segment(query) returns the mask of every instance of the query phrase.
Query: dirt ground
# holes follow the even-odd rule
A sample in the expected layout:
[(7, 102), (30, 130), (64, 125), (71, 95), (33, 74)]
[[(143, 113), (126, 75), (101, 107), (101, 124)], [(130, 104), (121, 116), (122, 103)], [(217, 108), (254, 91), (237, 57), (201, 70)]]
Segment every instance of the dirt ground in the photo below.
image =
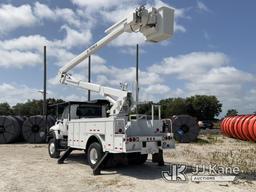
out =
[[(184, 191), (244, 191), (256, 191), (256, 144), (247, 142), (239, 141), (221, 136), (216, 134), (208, 134), (206, 130), (200, 137), (196, 143), (188, 144), (177, 144), (176, 149), (165, 151), (164, 156), (166, 162), (166, 166), (160, 167), (152, 163), (150, 156), (145, 165), (139, 166), (121, 166), (113, 168), (109, 170), (104, 170), (100, 176), (93, 176), (91, 168), (87, 164), (83, 152), (74, 152), (68, 159), (65, 164), (59, 165), (56, 163), (56, 159), (49, 158), (46, 144), (20, 144), (0, 145), (0, 191), (3, 192), (40, 192), (60, 192), (107, 191), (168, 191), (177, 192)], [(211, 164), (231, 166), (238, 166), (241, 171), (235, 182), (202, 182), (198, 183), (190, 181), (184, 183), (170, 182), (164, 181), (161, 176), (161, 171), (170, 169), (168, 164), (185, 164), (192, 167), (196, 164), (203, 164), (207, 165)], [(190, 172), (187, 177), (191, 176)]]

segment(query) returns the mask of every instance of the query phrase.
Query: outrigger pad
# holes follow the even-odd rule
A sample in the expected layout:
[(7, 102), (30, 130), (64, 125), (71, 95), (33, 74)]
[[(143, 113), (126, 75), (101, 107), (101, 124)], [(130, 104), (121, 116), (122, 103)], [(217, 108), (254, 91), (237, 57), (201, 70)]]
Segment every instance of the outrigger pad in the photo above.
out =
[(70, 155), (73, 150), (73, 148), (69, 147), (67, 149), (63, 154), (58, 160), (58, 162), (57, 160), (58, 164), (63, 164), (65, 159)]
[(109, 151), (105, 152), (104, 156), (98, 161), (93, 169), (93, 175), (100, 175), (101, 173), (102, 166), (104, 163), (105, 162), (106, 162), (109, 152), (107, 152)]
[(159, 153), (152, 154), (152, 162), (158, 163), (159, 166), (164, 166), (163, 151), (162, 149), (159, 149)]

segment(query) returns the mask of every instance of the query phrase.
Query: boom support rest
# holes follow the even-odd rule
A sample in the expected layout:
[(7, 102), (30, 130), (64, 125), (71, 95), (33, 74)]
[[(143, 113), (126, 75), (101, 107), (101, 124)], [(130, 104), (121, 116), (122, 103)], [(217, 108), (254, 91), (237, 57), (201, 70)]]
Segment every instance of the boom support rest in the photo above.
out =
[(104, 161), (105, 163), (108, 157), (109, 153), (108, 151), (106, 152), (105, 152), (104, 156), (100, 159), (101, 160), (97, 162), (93, 170), (93, 175), (100, 175), (101, 173), (102, 166), (104, 163)]
[(57, 164), (63, 164), (65, 159), (70, 155), (73, 150), (74, 149), (70, 147), (69, 146), (60, 158), (59, 158), (57, 162), (59, 163)]

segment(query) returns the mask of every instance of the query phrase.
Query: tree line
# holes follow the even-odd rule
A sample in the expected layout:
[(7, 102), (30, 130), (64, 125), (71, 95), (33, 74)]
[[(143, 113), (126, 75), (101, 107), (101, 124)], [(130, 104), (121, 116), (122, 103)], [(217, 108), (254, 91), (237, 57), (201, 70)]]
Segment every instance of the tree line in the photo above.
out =
[[(160, 100), (158, 104), (162, 105), (161, 106), (162, 112), (161, 116), (163, 117), (161, 118), (169, 118), (175, 115), (187, 114), (197, 118), (199, 120), (214, 120), (222, 111), (222, 105), (216, 96), (200, 95), (196, 95), (191, 97), (183, 98), (171, 98)], [(151, 112), (151, 106), (152, 102), (148, 102), (150, 103), (140, 105), (138, 110), (140, 114), (141, 113), (150, 114)]]
[[(43, 100), (38, 100), (32, 99), (34, 100), (27, 100), (26, 102), (22, 103), (17, 103), (16, 105), (12, 106), (10, 106), (7, 102), (1, 103), (0, 104), (0, 115), (17, 115), (24, 116), (41, 115), (43, 112)], [(59, 103), (63, 103), (65, 101), (61, 99), (48, 98), (50, 99), (47, 99), (48, 106)], [(48, 108), (48, 114), (50, 114), (54, 115), (55, 113), (54, 109), (50, 108)]]
[[(190, 96), (192, 97), (182, 98), (173, 98), (163, 99), (158, 102), (161, 106), (162, 111), (161, 118), (169, 118), (174, 115), (188, 114), (195, 117), (199, 120), (214, 120), (222, 111), (222, 105), (216, 96), (200, 95)], [(38, 115), (42, 114), (43, 100), (28, 100), (28, 101), (11, 106), (7, 103), (0, 103), (0, 115), (16, 115), (27, 116)], [(151, 115), (151, 106), (153, 102), (149, 102), (145, 104), (139, 105), (138, 112), (141, 114), (146, 114)], [(48, 106), (49, 105), (65, 102), (64, 100), (58, 99), (51, 98), (47, 99)], [(233, 109), (227, 111), (226, 116), (230, 116), (238, 114), (237, 110)], [(55, 115), (55, 110), (51, 108), (48, 108), (48, 114)]]

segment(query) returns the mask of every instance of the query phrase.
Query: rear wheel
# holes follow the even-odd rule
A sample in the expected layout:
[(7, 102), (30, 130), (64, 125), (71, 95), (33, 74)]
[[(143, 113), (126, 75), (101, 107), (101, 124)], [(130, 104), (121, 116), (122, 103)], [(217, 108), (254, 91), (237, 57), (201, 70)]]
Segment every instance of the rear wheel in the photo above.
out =
[(58, 147), (57, 140), (54, 138), (53, 138), (49, 140), (48, 147), (48, 152), (51, 158), (59, 158), (60, 156), (60, 151)]
[(99, 143), (96, 142), (92, 143), (89, 147), (87, 152), (87, 156), (88, 162), (91, 167), (92, 168), (96, 167), (95, 166), (98, 162), (103, 156), (103, 152), (102, 147)]

